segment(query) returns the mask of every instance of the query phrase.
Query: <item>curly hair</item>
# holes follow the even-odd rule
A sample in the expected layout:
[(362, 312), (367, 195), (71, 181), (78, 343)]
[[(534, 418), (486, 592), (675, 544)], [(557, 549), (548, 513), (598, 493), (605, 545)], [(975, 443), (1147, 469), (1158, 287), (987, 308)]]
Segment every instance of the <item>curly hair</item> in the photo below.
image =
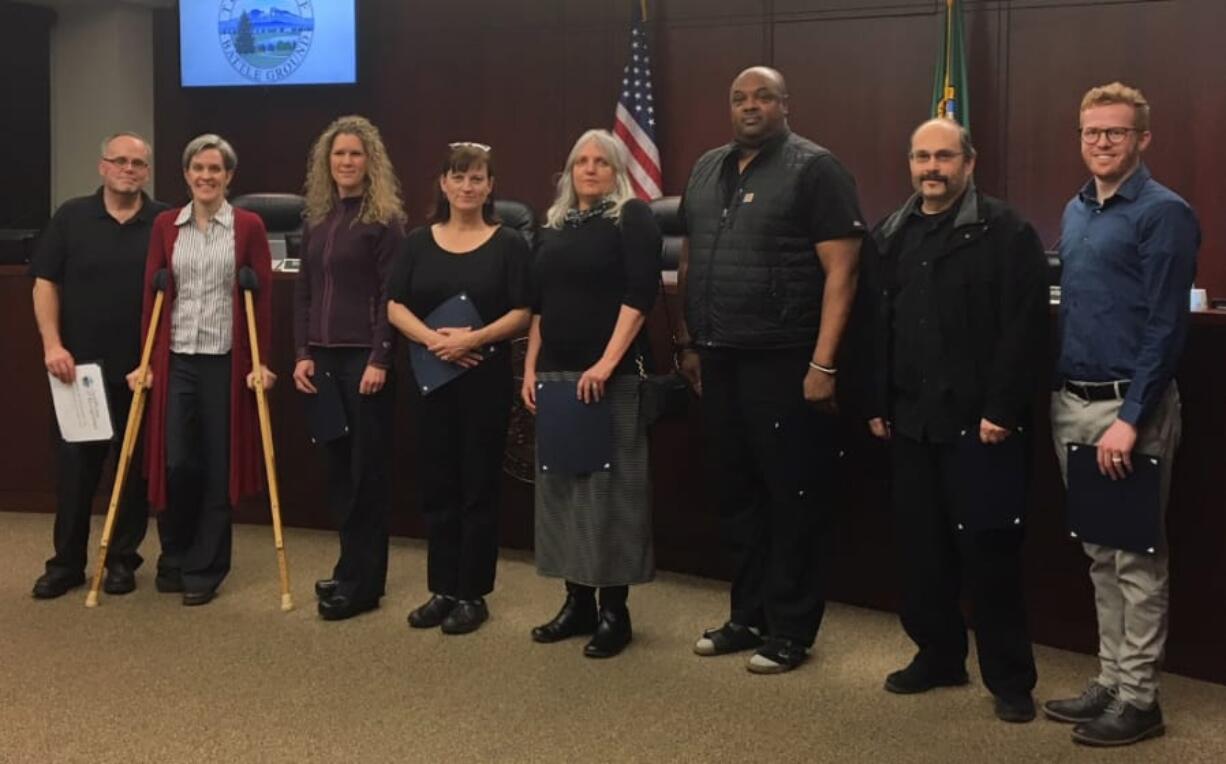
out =
[(366, 187), (358, 220), (363, 223), (403, 224), (406, 218), (403, 208), (400, 184), (379, 131), (369, 120), (360, 115), (341, 116), (332, 122), (317, 139), (309, 155), (304, 192), (306, 199), (306, 219), (309, 226), (317, 225), (329, 214), (338, 198), (331, 172), (330, 156), (334, 140), (340, 134), (354, 135), (361, 141), (366, 155)]
[(1140, 90), (1116, 81), (1108, 84), (1092, 88), (1084, 95), (1081, 105), (1081, 111), (1100, 106), (1115, 104), (1125, 104), (1133, 107), (1135, 114), (1134, 128), (1141, 131), (1148, 131), (1150, 127), (1150, 106), (1147, 100)]

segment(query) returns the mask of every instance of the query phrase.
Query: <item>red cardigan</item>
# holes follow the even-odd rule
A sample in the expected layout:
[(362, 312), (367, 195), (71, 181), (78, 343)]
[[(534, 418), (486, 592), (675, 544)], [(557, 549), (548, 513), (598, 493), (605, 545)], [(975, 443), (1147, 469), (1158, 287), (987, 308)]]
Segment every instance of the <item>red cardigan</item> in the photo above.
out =
[[(254, 295), (255, 316), (262, 362), (268, 366), (271, 334), (271, 259), (265, 226), (257, 214), (233, 207), (236, 265), (231, 357), (230, 412), (230, 444), (229, 497), (233, 507), (242, 497), (261, 493), (265, 487), (260, 435), (255, 394), (246, 387), (246, 377), (253, 367), (246, 320), (245, 300), (238, 286), (237, 271), (245, 266), (253, 267), (261, 287)], [(171, 209), (160, 214), (154, 221), (145, 270), (145, 283), (151, 286), (155, 272), (163, 268), (167, 270), (169, 279), (151, 359), (153, 382), (145, 425), (144, 471), (148, 481), (148, 498), (157, 511), (166, 507), (166, 454), (165, 443), (171, 315), (175, 293), (172, 258), (179, 230), (174, 223), (181, 209)], [(144, 294), (141, 337), (147, 335), (155, 294), (150, 287)]]

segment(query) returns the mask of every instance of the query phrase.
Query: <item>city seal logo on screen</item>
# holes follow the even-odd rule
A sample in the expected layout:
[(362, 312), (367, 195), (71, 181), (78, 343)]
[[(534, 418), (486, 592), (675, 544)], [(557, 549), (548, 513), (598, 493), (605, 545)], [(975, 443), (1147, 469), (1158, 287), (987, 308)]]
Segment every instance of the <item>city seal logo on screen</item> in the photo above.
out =
[(243, 77), (257, 83), (274, 83), (284, 80), (297, 70), (306, 58), (311, 48), (315, 24), (311, 0), (220, 0), (219, 7), (218, 35), (223, 54), (235, 70)]

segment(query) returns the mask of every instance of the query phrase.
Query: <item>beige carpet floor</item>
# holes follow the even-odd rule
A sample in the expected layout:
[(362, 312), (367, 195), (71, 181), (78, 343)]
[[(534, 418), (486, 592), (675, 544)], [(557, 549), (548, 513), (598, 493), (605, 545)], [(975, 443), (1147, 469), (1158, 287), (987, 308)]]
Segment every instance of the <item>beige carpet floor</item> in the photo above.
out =
[[(625, 761), (896, 762), (1226, 762), (1226, 687), (1173, 676), (1164, 677), (1163, 704), (1170, 725), (1166, 737), (1108, 753), (1072, 745), (1067, 727), (1040, 719), (1025, 726), (995, 721), (989, 697), (979, 683), (907, 698), (882, 691), (883, 676), (910, 658), (910, 645), (891, 614), (832, 604), (810, 662), (788, 676), (762, 677), (747, 673), (743, 655), (701, 659), (689, 652), (693, 638), (725, 614), (725, 584), (668, 573), (631, 593), (636, 640), (621, 657), (601, 662), (581, 657), (582, 639), (545, 647), (530, 642), (529, 629), (554, 614), (562, 596), (559, 582), (537, 578), (528, 555), (504, 553), (490, 622), (476, 634), (458, 637), (408, 630), (404, 614), (425, 598), (423, 543), (395, 538), (384, 608), (349, 621), (325, 624), (316, 616), (310, 584), (329, 571), (337, 545), (332, 533), (292, 530), (286, 532), (297, 610), (280, 612), (271, 531), (266, 527), (235, 527), (234, 569), (216, 601), (202, 608), (184, 608), (176, 596), (155, 593), (150, 563), (138, 573), (138, 591), (86, 610), (82, 588), (54, 601), (35, 601), (28, 592), (50, 549), (51, 516), (0, 513), (0, 762), (553, 762)], [(1039, 699), (1079, 691), (1095, 666), (1094, 658), (1040, 647)], [(153, 528), (142, 552), (152, 562), (157, 544)]]

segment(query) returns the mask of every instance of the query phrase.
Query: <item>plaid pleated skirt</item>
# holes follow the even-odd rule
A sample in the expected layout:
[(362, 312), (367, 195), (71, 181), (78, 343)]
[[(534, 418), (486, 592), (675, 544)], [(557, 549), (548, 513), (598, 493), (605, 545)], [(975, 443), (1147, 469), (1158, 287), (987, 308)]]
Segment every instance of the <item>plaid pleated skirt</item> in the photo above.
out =
[[(537, 459), (535, 483), (535, 554), (538, 573), (593, 587), (629, 585), (651, 581), (656, 573), (652, 536), (651, 495), (647, 430), (639, 415), (639, 377), (622, 375), (611, 378), (604, 389), (613, 413), (614, 462), (611, 471), (580, 475), (543, 474)], [(580, 372), (543, 372), (537, 375), (540, 381), (578, 381)]]

